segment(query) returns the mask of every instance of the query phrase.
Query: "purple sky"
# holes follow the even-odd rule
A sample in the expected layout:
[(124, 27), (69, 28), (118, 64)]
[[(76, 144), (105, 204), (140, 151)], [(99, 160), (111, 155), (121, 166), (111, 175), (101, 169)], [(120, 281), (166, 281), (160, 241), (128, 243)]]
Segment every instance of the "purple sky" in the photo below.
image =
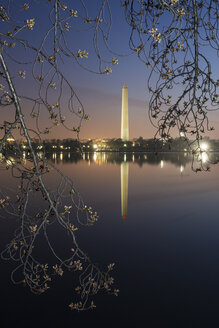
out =
[[(118, 65), (113, 66), (107, 63), (103, 63), (103, 67), (107, 65), (112, 67), (112, 73), (108, 75), (104, 75), (94, 74), (84, 70), (75, 63), (73, 59), (64, 59), (62, 70), (71, 83), (77, 95), (80, 99), (84, 107), (86, 113), (90, 115), (90, 120), (86, 122), (84, 121), (81, 129), (80, 138), (87, 138), (105, 137), (107, 138), (120, 137), (121, 113), (121, 96), (123, 83), (127, 83), (129, 95), (129, 110), (130, 138), (141, 136), (145, 138), (153, 137), (156, 131), (149, 121), (148, 112), (149, 94), (147, 90), (147, 81), (149, 74), (149, 69), (138, 59), (136, 53), (129, 56), (119, 56), (108, 53), (100, 41), (100, 47), (103, 57), (109, 61), (114, 57), (118, 59)], [(109, 43), (112, 49), (118, 53), (123, 54), (130, 54), (128, 43), (130, 30), (125, 21), (122, 8), (120, 6), (120, 1), (111, 1), (108, 2), (111, 5), (112, 21), (111, 37)], [(40, 44), (40, 41), (49, 24), (48, 18), (49, 4), (43, 7), (31, 2), (29, 11), (26, 11), (23, 18), (29, 18), (36, 17), (36, 22), (33, 31), (24, 31), (23, 37), (31, 38), (32, 43)], [(68, 37), (69, 44), (75, 50), (80, 49), (88, 51), (88, 58), (80, 61), (90, 68), (97, 70), (98, 68), (97, 61), (92, 49), (92, 34), (88, 32), (75, 32), (70, 29)], [(29, 67), (25, 66), (27, 74), (26, 80), (16, 79), (16, 82), (21, 93), (34, 94), (35, 88), (35, 84), (31, 81)], [(46, 138), (58, 138), (75, 137), (75, 133), (66, 131), (61, 127), (57, 127)], [(215, 138), (219, 138), (219, 118), (218, 113), (213, 113), (209, 117), (216, 130), (210, 133), (210, 137)], [(88, 7), (90, 15), (95, 17), (97, 11), (98, 5), (101, 1), (88, 2)], [(215, 75), (218, 68), (218, 59), (213, 51), (211, 58)], [(80, 8), (78, 1), (74, 1), (74, 8), (72, 8), (72, 1), (64, 1), (70, 8), (76, 10), (80, 13)], [(11, 71), (16, 75), (21, 68), (13, 64), (10, 67)], [(25, 105), (25, 110), (26, 116), (30, 125), (32, 124), (29, 118), (29, 107)], [(69, 124), (71, 119), (64, 107), (63, 113), (67, 118)], [(41, 113), (43, 122), (48, 118), (48, 113)], [(23, 53), (17, 46), (16, 55)], [(74, 21), (70, 21), (71, 27), (74, 27)], [(29, 54), (27, 50), (25, 54), (27, 60)], [(6, 111), (2, 116), (7, 116)]]

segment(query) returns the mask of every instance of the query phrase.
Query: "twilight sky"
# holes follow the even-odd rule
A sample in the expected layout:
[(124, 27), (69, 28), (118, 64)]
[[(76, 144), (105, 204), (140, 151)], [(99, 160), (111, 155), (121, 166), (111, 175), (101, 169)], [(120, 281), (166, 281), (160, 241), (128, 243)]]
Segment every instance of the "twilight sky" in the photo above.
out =
[[(121, 103), (122, 84), (126, 83), (128, 87), (129, 97), (129, 112), (130, 138), (142, 136), (145, 138), (153, 137), (156, 131), (149, 121), (148, 114), (148, 110), (149, 94), (147, 90), (147, 79), (149, 75), (149, 69), (138, 58), (136, 54), (130, 55), (130, 51), (128, 45), (130, 29), (125, 21), (123, 10), (120, 6), (120, 1), (109, 0), (112, 16), (112, 25), (109, 42), (111, 49), (122, 56), (109, 53), (100, 40), (100, 48), (104, 59), (111, 61), (113, 56), (118, 59), (118, 65), (113, 66), (107, 63), (103, 63), (103, 67), (108, 66), (112, 67), (112, 73), (107, 75), (94, 74), (80, 67), (75, 63), (74, 59), (64, 58), (64, 62), (61, 65), (61, 69), (71, 83), (76, 93), (83, 105), (86, 113), (90, 115), (90, 120), (83, 122), (80, 135), (81, 138), (89, 138), (104, 137), (109, 138), (116, 137), (120, 137)], [(69, 23), (71, 27), (67, 39), (69, 46), (75, 50), (79, 49), (88, 51), (88, 58), (80, 61), (81, 64), (85, 63), (89, 69), (98, 70), (98, 63), (94, 54), (93, 49), (92, 38), (93, 34), (89, 32), (78, 32), (79, 28), (84, 28), (85, 24), (75, 23), (80, 18), (73, 18)], [(32, 31), (24, 31), (22, 35), (23, 38), (31, 36), (31, 42), (39, 45), (41, 41), (42, 37), (49, 25), (48, 14), (51, 4), (42, 6), (30, 1), (29, 3), (30, 9), (22, 14), (21, 19), (31, 18), (35, 17), (35, 25)], [(30, 70), (27, 64), (26, 71), (26, 79), (22, 81), (18, 79), (18, 87), (21, 93), (25, 90), (30, 94), (34, 94), (35, 89), (35, 85), (29, 76)], [(66, 131), (60, 126), (54, 129), (46, 138), (75, 138), (75, 133)], [(209, 117), (216, 130), (210, 133), (210, 137), (215, 138), (219, 138), (219, 113), (213, 113)], [(89, 16), (96, 17), (101, 0), (95, 1), (87, 1)], [(210, 52), (213, 69), (214, 74), (218, 73), (218, 59), (215, 52)], [(77, 0), (73, 2), (69, 0), (65, 2), (69, 9), (77, 10), (80, 14), (81, 6)], [(17, 55), (23, 55), (28, 60), (29, 52), (17, 47)], [(15, 64), (10, 64), (10, 68), (16, 75), (20, 68), (17, 68)], [(47, 113), (41, 113), (42, 120), (48, 118)], [(68, 122), (71, 118), (66, 112)], [(3, 22), (1, 28), (6, 28)], [(24, 1), (17, 1), (22, 5)]]

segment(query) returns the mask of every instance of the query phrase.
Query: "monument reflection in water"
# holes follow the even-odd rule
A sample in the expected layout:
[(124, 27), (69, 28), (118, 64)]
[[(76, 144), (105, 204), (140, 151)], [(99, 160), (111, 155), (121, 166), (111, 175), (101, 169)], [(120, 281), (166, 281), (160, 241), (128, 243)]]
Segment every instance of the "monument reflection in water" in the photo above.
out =
[(128, 198), (128, 181), (129, 167), (129, 163), (127, 162), (122, 162), (120, 167), (121, 179), (121, 214), (124, 219), (128, 218), (127, 217)]

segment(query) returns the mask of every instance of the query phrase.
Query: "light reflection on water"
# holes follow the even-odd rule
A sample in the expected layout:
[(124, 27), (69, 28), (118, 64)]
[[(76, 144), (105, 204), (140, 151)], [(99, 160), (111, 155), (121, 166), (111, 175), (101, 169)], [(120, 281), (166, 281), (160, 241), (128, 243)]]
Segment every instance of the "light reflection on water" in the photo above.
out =
[[(144, 164), (148, 164), (155, 165), (159, 164), (162, 169), (165, 163), (171, 163), (178, 167), (184, 167), (189, 164), (191, 164), (192, 159), (192, 155), (186, 152), (178, 153), (157, 153), (156, 155), (153, 153), (136, 153), (130, 152), (126, 153), (104, 152), (96, 152), (91, 153), (87, 153), (79, 154), (81, 153), (59, 152), (55, 152), (52, 154), (48, 154), (47, 157), (55, 163), (55, 159), (57, 158), (56, 164), (63, 163), (76, 163), (80, 161), (88, 161), (101, 165), (108, 163), (115, 163), (119, 164), (122, 162), (131, 162), (139, 164), (141, 166)], [(219, 153), (208, 153), (204, 151), (198, 156), (198, 162), (202, 162), (204, 164), (210, 162), (210, 163), (219, 161)]]

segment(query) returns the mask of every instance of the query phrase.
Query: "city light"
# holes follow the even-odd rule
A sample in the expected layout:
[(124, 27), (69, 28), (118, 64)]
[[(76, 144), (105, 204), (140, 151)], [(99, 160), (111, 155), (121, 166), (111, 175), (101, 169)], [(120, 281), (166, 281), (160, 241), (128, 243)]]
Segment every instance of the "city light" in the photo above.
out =
[(6, 162), (8, 166), (13, 164), (12, 163), (10, 160), (6, 160)]
[(200, 145), (201, 151), (207, 151), (208, 147), (209, 146), (205, 143), (203, 143)]
[(43, 157), (43, 152), (37, 152), (37, 154), (38, 158), (42, 159)]
[(22, 157), (24, 161), (25, 164), (26, 162), (26, 154), (24, 150), (22, 153)]

